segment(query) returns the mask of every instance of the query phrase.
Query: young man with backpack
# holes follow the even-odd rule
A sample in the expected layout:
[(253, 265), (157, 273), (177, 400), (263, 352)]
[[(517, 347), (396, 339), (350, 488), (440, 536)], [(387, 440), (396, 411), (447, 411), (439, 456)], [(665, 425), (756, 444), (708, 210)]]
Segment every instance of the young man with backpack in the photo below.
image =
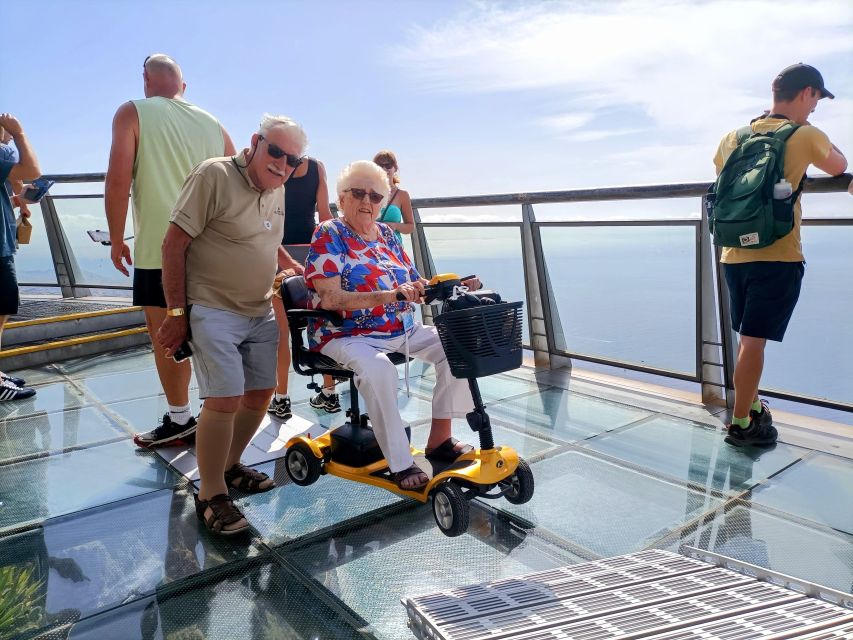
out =
[(778, 435), (766, 403), (758, 399), (758, 388), (763, 369), (765, 344), (768, 339), (781, 342), (799, 296), (805, 263), (801, 245), (801, 207), (799, 196), (806, 170), (810, 164), (831, 175), (844, 173), (848, 161), (821, 130), (809, 124), (808, 118), (822, 98), (834, 99), (834, 95), (825, 88), (822, 76), (814, 67), (800, 63), (783, 69), (772, 83), (773, 101), (771, 111), (751, 122), (750, 128), (732, 131), (722, 139), (714, 158), (718, 179), (712, 190), (709, 220), (716, 244), (723, 246), (721, 261), (729, 291), (732, 328), (741, 335), (734, 375), (735, 401), (733, 416), (725, 441), (734, 446), (771, 445)]

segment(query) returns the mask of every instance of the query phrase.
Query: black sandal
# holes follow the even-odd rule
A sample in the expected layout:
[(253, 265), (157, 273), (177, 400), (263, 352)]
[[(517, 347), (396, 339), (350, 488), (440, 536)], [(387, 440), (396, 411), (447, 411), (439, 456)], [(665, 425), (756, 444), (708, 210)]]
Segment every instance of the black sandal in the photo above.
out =
[[(202, 500), (194, 494), (195, 507), (197, 516), (211, 532), (223, 535), (234, 535), (245, 531), (250, 528), (248, 522), (242, 527), (231, 529), (224, 528), (245, 518), (227, 494), (218, 494), (207, 500)], [(209, 507), (212, 513), (209, 517), (205, 517), (205, 512)]]
[[(474, 446), (462, 443), (457, 439), (450, 437), (435, 448), (425, 450), (425, 458), (447, 462), (453, 462), (463, 455), (470, 452), (474, 451)], [(463, 445), (460, 447), (457, 445)]]
[[(265, 492), (270, 490), (276, 487), (275, 482), (271, 480), (267, 474), (258, 471), (240, 463), (237, 463), (225, 472), (224, 476), (226, 484), (245, 493), (251, 494)], [(268, 486), (262, 487), (260, 486), (267, 481), (271, 482)]]
[[(426, 473), (415, 464), (414, 464), (407, 469), (393, 474), (393, 478), (398, 488), (404, 491), (419, 491), (429, 483), (429, 478)], [(403, 482), (418, 475), (423, 476), (423, 481), (414, 484), (410, 486), (404, 486)]]

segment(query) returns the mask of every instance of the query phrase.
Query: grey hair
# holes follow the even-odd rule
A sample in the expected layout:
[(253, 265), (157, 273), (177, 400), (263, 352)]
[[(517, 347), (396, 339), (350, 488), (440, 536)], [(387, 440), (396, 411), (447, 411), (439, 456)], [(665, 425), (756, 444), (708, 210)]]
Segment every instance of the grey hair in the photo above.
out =
[(307, 135), (301, 126), (295, 120), (283, 115), (276, 115), (265, 113), (263, 116), (257, 133), (265, 137), (271, 129), (276, 128), (281, 129), (288, 133), (300, 147), (300, 154), (305, 151), (308, 143)]
[(336, 186), (337, 193), (339, 200), (344, 192), (348, 189), (358, 180), (363, 182), (365, 181), (377, 192), (387, 197), (390, 191), (390, 187), (386, 173), (380, 166), (373, 162), (368, 160), (360, 160), (352, 163), (345, 167), (338, 178)]

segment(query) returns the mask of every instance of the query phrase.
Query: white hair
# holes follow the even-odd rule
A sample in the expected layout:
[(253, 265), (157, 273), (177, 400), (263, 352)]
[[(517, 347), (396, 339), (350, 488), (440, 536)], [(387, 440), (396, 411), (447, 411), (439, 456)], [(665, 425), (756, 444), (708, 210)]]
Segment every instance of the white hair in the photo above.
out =
[(386, 172), (380, 166), (373, 162), (368, 160), (360, 160), (352, 163), (345, 167), (338, 178), (336, 188), (339, 200), (344, 192), (348, 189), (356, 182), (360, 182), (360, 186), (369, 186), (375, 191), (386, 197), (390, 191), (390, 187)]
[(270, 130), (275, 128), (284, 130), (299, 145), (300, 151), (300, 155), (305, 151), (308, 142), (306, 133), (301, 126), (295, 120), (283, 115), (276, 115), (265, 113), (263, 116), (257, 133), (265, 137)]

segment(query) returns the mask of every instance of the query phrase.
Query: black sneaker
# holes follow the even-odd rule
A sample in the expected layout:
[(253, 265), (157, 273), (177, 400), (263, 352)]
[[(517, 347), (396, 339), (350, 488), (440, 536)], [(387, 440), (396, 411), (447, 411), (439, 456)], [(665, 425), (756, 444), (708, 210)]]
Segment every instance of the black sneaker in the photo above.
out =
[(291, 401), (288, 395), (280, 401), (273, 398), (267, 411), (271, 414), (283, 421), (287, 420), (292, 417)]
[(328, 413), (336, 413), (341, 411), (341, 407), (340, 403), (339, 394), (335, 393), (327, 395), (320, 392), (309, 400), (309, 403), (313, 408), (323, 410)]
[(3, 372), (0, 372), (0, 382), (4, 381), (8, 381), (19, 387), (25, 387), (26, 383), (24, 379), (16, 377), (11, 376)]
[(18, 386), (18, 385), (8, 379), (3, 379), (0, 383), (0, 402), (12, 401), (25, 399), (36, 395), (36, 390), (32, 388)]
[(138, 447), (149, 448), (160, 446), (168, 446), (188, 444), (193, 438), (198, 425), (195, 417), (191, 417), (185, 425), (181, 425), (173, 423), (168, 413), (163, 415), (163, 423), (152, 431), (135, 434), (133, 440)]
[(749, 425), (746, 429), (733, 425), (728, 425), (728, 433), (725, 438), (725, 442), (731, 445), (739, 447), (746, 446), (769, 446), (776, 442), (778, 435), (777, 429), (768, 422), (762, 423), (751, 417)]
[(760, 412), (754, 410), (750, 410), (750, 416), (751, 420), (756, 422), (760, 427), (770, 427), (773, 422), (772, 415), (769, 409), (769, 403), (765, 400), (761, 399), (760, 402), (762, 407)]

